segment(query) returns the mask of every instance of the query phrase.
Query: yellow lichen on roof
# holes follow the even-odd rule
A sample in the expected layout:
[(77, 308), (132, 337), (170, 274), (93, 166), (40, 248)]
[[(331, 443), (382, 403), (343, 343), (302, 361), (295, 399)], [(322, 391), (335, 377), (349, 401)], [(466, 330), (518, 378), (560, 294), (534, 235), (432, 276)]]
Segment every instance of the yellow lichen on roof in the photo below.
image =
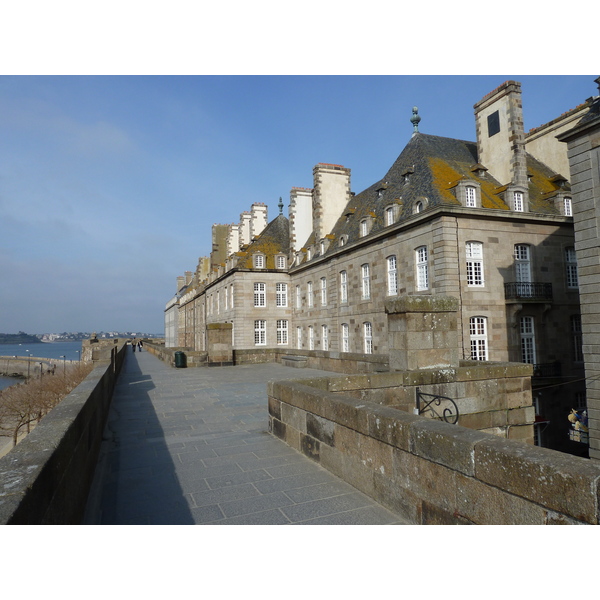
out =
[(443, 200), (450, 203), (455, 204), (459, 203), (454, 194), (451, 190), (459, 181), (465, 178), (479, 183), (481, 188), (481, 204), (483, 208), (502, 209), (507, 210), (507, 206), (496, 193), (496, 184), (484, 178), (476, 177), (470, 170), (471, 165), (461, 165), (460, 171), (448, 162), (438, 158), (433, 157), (429, 159), (429, 164), (433, 179), (433, 183)]
[(461, 174), (453, 168), (445, 161), (438, 158), (429, 157), (429, 165), (433, 180), (433, 185), (440, 195), (443, 201), (455, 204), (459, 203), (451, 189), (451, 183), (462, 178)]

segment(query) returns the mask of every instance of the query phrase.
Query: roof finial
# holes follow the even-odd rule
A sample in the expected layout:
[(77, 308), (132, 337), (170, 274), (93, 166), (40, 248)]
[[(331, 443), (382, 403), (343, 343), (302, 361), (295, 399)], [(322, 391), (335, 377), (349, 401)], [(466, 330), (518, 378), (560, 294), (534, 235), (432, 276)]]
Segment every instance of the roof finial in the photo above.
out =
[(283, 214), (283, 209), (284, 205), (282, 200), (282, 196), (281, 198), (280, 196), (278, 205), (279, 209), (279, 213), (280, 215)]
[(418, 114), (418, 107), (414, 106), (412, 110), (413, 115), (412, 116), (410, 120), (413, 125), (413, 135), (418, 132), (418, 125), (421, 119), (421, 118)]

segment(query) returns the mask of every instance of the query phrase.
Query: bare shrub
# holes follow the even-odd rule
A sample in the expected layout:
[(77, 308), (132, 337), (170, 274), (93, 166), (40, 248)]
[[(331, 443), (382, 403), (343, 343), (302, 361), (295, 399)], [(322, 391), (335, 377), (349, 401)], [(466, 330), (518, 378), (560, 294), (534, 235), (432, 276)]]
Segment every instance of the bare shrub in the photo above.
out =
[(29, 433), (33, 422), (37, 423), (66, 396), (80, 384), (91, 371), (93, 367), (93, 363), (76, 363), (56, 370), (55, 374), (47, 373), (37, 379), (30, 379), (21, 384), (15, 385), (0, 391), (0, 431), (11, 436), (13, 441), (13, 446), (17, 444), (19, 436), (24, 432)]

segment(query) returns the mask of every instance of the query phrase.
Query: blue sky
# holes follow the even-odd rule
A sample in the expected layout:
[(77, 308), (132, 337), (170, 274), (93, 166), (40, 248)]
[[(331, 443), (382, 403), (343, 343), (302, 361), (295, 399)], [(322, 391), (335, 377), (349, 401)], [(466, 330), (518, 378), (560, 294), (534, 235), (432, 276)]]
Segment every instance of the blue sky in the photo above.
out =
[(41, 333), (55, 331), (128, 330), (162, 332), (164, 304), (175, 293), (176, 277), (196, 267), (198, 258), (211, 252), (211, 224), (239, 222), (239, 214), (257, 201), (269, 205), (269, 219), (276, 217), (279, 196), (287, 206), (291, 187), (312, 187), (312, 167), (319, 162), (339, 163), (351, 169), (352, 191), (359, 192), (384, 175), (411, 136), (411, 106), (417, 105), (421, 117), (420, 132), (474, 140), (473, 104), (507, 79), (522, 81), (526, 130), (548, 121), (597, 93), (594, 76), (539, 76), (493, 75), (483, 76), (0, 76), (0, 331)]

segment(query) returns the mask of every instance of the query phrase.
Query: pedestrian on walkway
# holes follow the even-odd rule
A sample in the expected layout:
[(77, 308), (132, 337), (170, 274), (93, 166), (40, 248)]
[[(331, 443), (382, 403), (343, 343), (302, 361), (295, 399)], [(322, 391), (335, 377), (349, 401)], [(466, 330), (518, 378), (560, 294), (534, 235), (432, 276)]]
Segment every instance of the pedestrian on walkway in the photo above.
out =
[(138, 345), (138, 349), (140, 353), (142, 350), (142, 345), (143, 347), (142, 340), (139, 340)]
[(137, 340), (134, 338), (131, 343), (132, 343), (132, 348), (134, 353), (135, 353), (137, 344)]

